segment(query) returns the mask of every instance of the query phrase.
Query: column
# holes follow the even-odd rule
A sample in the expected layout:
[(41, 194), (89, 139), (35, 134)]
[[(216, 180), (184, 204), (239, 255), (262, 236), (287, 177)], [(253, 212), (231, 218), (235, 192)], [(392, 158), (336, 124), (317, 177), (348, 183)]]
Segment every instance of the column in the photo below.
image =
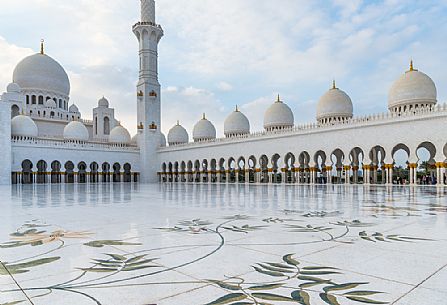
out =
[(244, 169), (245, 179), (245, 183), (247, 183), (245, 184), (250, 183), (250, 170), (248, 169)]
[(369, 165), (363, 165), (363, 182), (365, 185), (369, 185), (370, 183), (369, 175), (370, 167)]
[(345, 165), (344, 168), (344, 172), (345, 184), (350, 184), (351, 168), (351, 166), (349, 165)]
[(325, 169), (326, 171), (326, 178), (327, 184), (332, 184), (332, 166), (330, 165), (326, 165)]
[(443, 185), (444, 183), (443, 179), (444, 173), (443, 175), (444, 163), (442, 162), (438, 162), (437, 164), (436, 162), (437, 174), (437, 178), (436, 176), (437, 181), (437, 185)]

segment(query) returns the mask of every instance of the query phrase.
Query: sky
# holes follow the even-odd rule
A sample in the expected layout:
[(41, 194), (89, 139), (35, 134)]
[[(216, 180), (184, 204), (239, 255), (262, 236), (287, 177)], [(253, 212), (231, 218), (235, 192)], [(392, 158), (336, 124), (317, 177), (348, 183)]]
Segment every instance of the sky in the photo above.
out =
[[(252, 131), (262, 130), (264, 112), (278, 94), (293, 110), (296, 124), (314, 122), (317, 102), (335, 79), (338, 87), (348, 93), (353, 101), (355, 116), (387, 111), (387, 94), (393, 82), (408, 69), (410, 59), (414, 60), (416, 68), (428, 74), (437, 84), (439, 103), (447, 102), (447, 0), (406, 1), (396, 0), (374, 1), (348, 0), (157, 0), (157, 23), (162, 24), (165, 34), (159, 45), (159, 76), (162, 87), (162, 130), (166, 133), (178, 120), (190, 132), (204, 112), (215, 125), (219, 136), (223, 136), (224, 119), (237, 105), (249, 118)], [(139, 0), (0, 0), (0, 93), (12, 79), (12, 72), (16, 64), (26, 56), (38, 52), (41, 38), (45, 39), (45, 52), (63, 65), (69, 76), (72, 88), (70, 100), (78, 106), (84, 118), (90, 118), (99, 98), (105, 96), (116, 110), (116, 117), (133, 135), (136, 131), (136, 84), (138, 76), (138, 43), (130, 28), (139, 18)]]

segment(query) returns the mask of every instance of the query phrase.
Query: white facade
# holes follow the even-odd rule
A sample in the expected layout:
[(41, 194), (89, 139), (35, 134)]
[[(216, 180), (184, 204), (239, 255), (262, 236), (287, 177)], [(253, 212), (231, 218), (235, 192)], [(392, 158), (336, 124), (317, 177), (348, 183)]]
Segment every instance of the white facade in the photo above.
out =
[[(166, 148), (166, 138), (161, 132), (161, 87), (158, 80), (158, 45), (164, 34), (163, 29), (155, 21), (155, 0), (141, 0), (141, 20), (132, 27), (139, 44), (139, 77), (136, 90), (136, 122), (139, 132), (132, 138), (126, 129), (120, 125), (108, 100), (103, 96), (92, 111), (92, 120), (85, 120), (74, 103), (70, 104), (70, 81), (62, 66), (46, 54), (42, 43), (40, 52), (21, 61), (14, 71), (13, 80), (0, 99), (0, 183), (81, 183), (141, 181), (147, 183), (155, 182), (236, 183), (287, 183), (306, 184), (325, 183), (366, 184), (402, 182), (413, 184), (423, 181), (418, 171), (421, 161), (417, 153), (420, 148), (425, 148), (429, 154), (424, 175), (430, 174), (430, 181), (439, 185), (445, 185), (447, 146), (447, 105), (437, 105), (436, 86), (429, 76), (415, 69), (413, 65), (391, 86), (388, 103), (389, 112), (362, 117), (355, 117), (353, 103), (348, 94), (334, 86), (320, 98), (316, 111), (315, 123), (295, 126), (293, 110), (279, 98), (266, 109), (264, 120), (265, 131), (250, 133), (250, 123), (245, 115), (236, 108), (225, 121), (224, 138), (216, 138), (216, 128), (204, 115), (195, 126), (191, 137), (179, 123), (170, 129)], [(406, 168), (396, 168), (396, 151), (404, 151), (408, 155)]]

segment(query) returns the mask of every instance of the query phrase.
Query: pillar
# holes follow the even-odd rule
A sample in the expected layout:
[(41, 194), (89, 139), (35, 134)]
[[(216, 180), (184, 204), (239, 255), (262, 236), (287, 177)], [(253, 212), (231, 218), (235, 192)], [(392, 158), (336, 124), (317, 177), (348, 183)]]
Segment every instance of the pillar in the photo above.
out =
[(444, 167), (444, 163), (442, 162), (438, 162), (437, 164), (436, 162), (437, 174), (437, 185), (444, 185), (444, 172), (445, 168)]
[(247, 183), (245, 184), (250, 183), (250, 170), (248, 169), (244, 169), (245, 183)]
[(330, 165), (326, 165), (325, 169), (326, 171), (326, 178), (327, 184), (332, 184), (332, 166)]
[(417, 183), (417, 178), (416, 173), (417, 175), (417, 163), (410, 163), (409, 166), (409, 175), (410, 185), (416, 185)]
[(344, 168), (344, 172), (345, 184), (350, 184), (351, 168), (351, 166), (349, 165), (345, 165)]

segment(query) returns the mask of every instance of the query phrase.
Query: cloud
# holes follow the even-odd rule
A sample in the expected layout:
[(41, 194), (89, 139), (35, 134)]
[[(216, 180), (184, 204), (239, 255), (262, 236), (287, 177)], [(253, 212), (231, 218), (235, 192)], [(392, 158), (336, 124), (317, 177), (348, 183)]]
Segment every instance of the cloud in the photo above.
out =
[(217, 88), (221, 91), (227, 92), (225, 91), (231, 91), (233, 88), (234, 87), (230, 84), (226, 82), (222, 81), (217, 84)]

